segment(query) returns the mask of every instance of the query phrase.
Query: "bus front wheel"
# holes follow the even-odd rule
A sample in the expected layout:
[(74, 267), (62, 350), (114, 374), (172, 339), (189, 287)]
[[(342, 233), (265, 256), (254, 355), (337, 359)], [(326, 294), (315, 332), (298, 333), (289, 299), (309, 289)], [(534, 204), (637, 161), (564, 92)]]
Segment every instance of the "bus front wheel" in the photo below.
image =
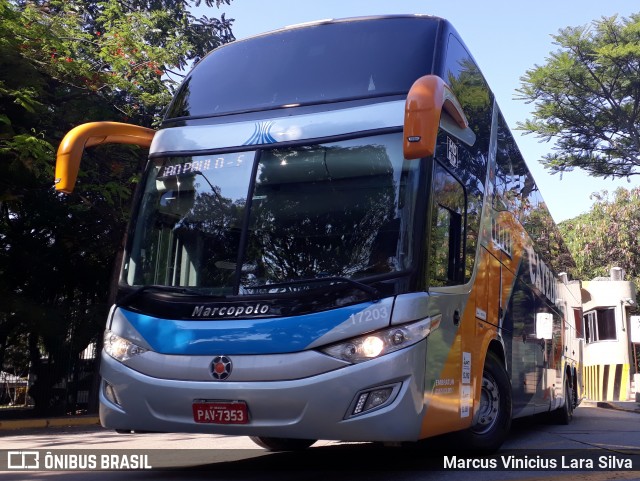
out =
[(486, 358), (483, 373), (480, 399), (478, 409), (474, 416), (474, 423), (471, 428), (464, 433), (466, 444), (469, 450), (474, 452), (489, 453), (495, 452), (503, 443), (507, 436), (511, 426), (512, 408), (512, 402), (511, 387), (508, 375), (502, 363), (494, 353), (488, 352)]
[(306, 439), (283, 438), (269, 437), (261, 437), (251, 436), (250, 439), (259, 446), (267, 450), (275, 452), (284, 451), (297, 451), (306, 449), (316, 442), (316, 440)]

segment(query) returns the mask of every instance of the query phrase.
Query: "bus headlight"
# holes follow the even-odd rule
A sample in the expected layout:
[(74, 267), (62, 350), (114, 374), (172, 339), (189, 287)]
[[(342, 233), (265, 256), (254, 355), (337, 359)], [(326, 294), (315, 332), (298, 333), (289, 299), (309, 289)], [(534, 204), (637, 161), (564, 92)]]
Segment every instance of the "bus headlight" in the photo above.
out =
[(116, 334), (109, 330), (106, 330), (104, 336), (104, 348), (107, 353), (116, 360), (123, 362), (137, 355), (147, 352), (147, 350)]
[(438, 316), (407, 324), (400, 325), (371, 333), (323, 348), (322, 352), (332, 357), (353, 363), (358, 363), (373, 359), (399, 350), (415, 344), (424, 339), (435, 329), (439, 326), (440, 316)]

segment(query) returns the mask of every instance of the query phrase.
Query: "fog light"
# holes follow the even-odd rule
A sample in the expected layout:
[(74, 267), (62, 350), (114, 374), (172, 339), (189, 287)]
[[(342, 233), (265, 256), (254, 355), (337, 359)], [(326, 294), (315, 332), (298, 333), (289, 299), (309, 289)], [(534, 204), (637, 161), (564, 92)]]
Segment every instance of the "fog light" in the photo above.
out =
[(104, 387), (103, 391), (106, 399), (107, 399), (114, 404), (118, 405), (119, 406), (120, 404), (114, 388), (111, 384), (105, 381), (104, 382)]
[(353, 414), (358, 414), (362, 412), (364, 408), (365, 402), (366, 402), (369, 395), (368, 393), (364, 393), (359, 396), (359, 397), (355, 407), (353, 411)]
[(363, 410), (366, 411), (380, 406), (384, 404), (388, 400), (392, 393), (392, 388), (385, 388), (383, 389), (375, 390), (370, 393), (366, 402)]
[(395, 398), (400, 387), (400, 383), (392, 385), (379, 387), (358, 393), (352, 405), (353, 407), (350, 414), (346, 417), (356, 416), (382, 407), (391, 403)]

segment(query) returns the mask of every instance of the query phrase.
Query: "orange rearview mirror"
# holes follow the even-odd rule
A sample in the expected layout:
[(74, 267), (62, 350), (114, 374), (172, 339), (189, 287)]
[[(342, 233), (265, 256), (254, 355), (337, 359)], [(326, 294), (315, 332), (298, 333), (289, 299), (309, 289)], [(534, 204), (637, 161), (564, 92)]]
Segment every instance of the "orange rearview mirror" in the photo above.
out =
[(468, 122), (460, 104), (446, 83), (439, 77), (435, 75), (426, 75), (415, 81), (408, 94), (405, 106), (403, 151), (405, 159), (415, 159), (432, 156), (434, 154), (441, 114), (443, 110), (449, 114), (460, 128), (464, 129), (468, 128)]
[(115, 122), (93, 122), (77, 126), (66, 134), (58, 148), (55, 172), (55, 189), (61, 192), (71, 193), (75, 187), (81, 159), (85, 148), (97, 145), (114, 143), (134, 145), (148, 148), (155, 134), (154, 130), (135, 125)]

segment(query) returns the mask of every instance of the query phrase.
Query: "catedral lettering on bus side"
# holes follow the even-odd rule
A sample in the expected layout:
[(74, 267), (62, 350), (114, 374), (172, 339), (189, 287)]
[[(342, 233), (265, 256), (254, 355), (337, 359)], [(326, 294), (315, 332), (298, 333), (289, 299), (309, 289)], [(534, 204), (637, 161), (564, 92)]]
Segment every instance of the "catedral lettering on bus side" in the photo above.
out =
[(557, 281), (551, 270), (534, 250), (530, 245), (527, 250), (527, 253), (529, 257), (529, 271), (531, 283), (543, 293), (549, 300), (553, 300), (557, 299)]
[[(461, 37), (446, 19), (423, 15), (398, 15), (322, 21), (283, 29), (223, 45), (195, 64), (168, 107), (158, 130), (112, 122), (88, 123), (69, 131), (59, 148), (55, 183), (61, 193), (74, 190), (83, 148), (96, 143), (128, 143), (149, 148), (149, 159), (136, 200), (115, 303), (107, 319), (101, 366), (100, 420), (104, 427), (121, 431), (197, 432), (249, 436), (267, 450), (305, 449), (318, 439), (407, 442), (456, 431), (469, 449), (495, 450), (504, 442), (513, 418), (547, 411), (566, 424), (582, 394), (580, 340), (575, 334), (574, 311), (581, 309), (579, 286), (558, 279), (551, 268), (566, 270), (571, 259), (563, 245), (537, 245), (542, 229), (556, 229), (490, 88)], [(260, 72), (260, 82), (246, 72)]]

